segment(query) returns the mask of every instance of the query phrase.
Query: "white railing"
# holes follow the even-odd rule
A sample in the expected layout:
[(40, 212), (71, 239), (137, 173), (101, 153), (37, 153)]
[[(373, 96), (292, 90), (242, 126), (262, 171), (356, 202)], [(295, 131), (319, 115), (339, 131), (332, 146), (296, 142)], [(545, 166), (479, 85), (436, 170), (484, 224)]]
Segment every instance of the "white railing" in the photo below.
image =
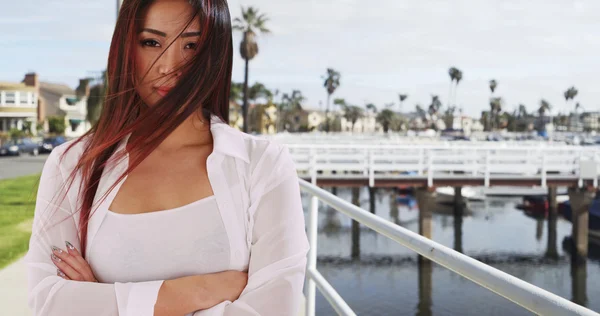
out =
[(483, 146), (394, 145), (355, 145), (351, 146), (338, 144), (312, 145), (288, 144), (287, 146), (294, 159), (299, 175), (309, 175), (311, 171), (316, 169), (324, 176), (338, 178), (368, 178), (371, 187), (376, 179), (425, 177), (430, 186), (435, 179), (482, 179), (487, 187), (492, 179), (537, 179), (540, 186), (545, 187), (549, 178), (572, 179), (594, 181), (594, 186), (598, 186), (598, 171), (582, 171), (582, 164), (591, 162), (596, 165), (595, 170), (600, 170), (600, 149), (570, 146), (537, 148), (505, 146), (498, 148)]
[[(315, 296), (317, 287), (339, 315), (356, 315), (349, 306), (317, 270), (317, 220), (319, 200), (366, 226), (429, 259), (449, 269), (536, 314), (545, 315), (600, 315), (588, 309), (487, 265), (390, 222), (341, 199), (330, 193), (300, 178), (300, 189), (312, 196), (307, 226), (310, 248), (307, 261), (306, 310), (306, 316), (315, 316)], [(316, 175), (313, 171), (312, 176), (313, 184), (316, 179)]]

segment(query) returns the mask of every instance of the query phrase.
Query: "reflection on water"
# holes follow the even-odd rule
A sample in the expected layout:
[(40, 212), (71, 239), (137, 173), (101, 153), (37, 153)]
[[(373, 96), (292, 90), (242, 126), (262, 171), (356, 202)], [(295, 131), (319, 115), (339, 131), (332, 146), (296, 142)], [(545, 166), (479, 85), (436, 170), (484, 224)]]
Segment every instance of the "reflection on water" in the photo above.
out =
[[(318, 269), (355, 311), (361, 315), (531, 315), (527, 311), (460, 276), (428, 260), (419, 260), (415, 253), (376, 233), (362, 225), (354, 224), (351, 219), (321, 204), (319, 211), (318, 260)], [(433, 240), (535, 285), (599, 312), (600, 300), (594, 300), (600, 293), (600, 286), (592, 286), (600, 282), (600, 246), (590, 246), (588, 262), (575, 262), (570, 259), (570, 244), (571, 224), (561, 218), (557, 218), (550, 212), (548, 219), (529, 217), (515, 207), (521, 198), (495, 198), (477, 203), (470, 203), (468, 209), (456, 208), (434, 210), (431, 220), (431, 232)], [(418, 232), (419, 222), (418, 207), (400, 192), (383, 189), (371, 191), (367, 188), (337, 188), (337, 195), (342, 198), (412, 231)], [(317, 315), (336, 315), (322, 295), (317, 295)], [(310, 204), (308, 196), (304, 196), (303, 201), (306, 211)], [(559, 248), (556, 241), (562, 241)]]

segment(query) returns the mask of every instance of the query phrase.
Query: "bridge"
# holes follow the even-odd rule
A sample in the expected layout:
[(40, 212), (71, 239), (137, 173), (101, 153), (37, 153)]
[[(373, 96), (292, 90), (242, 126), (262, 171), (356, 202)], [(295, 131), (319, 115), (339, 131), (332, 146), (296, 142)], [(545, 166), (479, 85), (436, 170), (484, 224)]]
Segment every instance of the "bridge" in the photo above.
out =
[[(432, 139), (413, 139), (397, 137), (386, 139), (366, 136), (352, 137), (339, 135), (316, 137), (306, 136), (278, 137), (277, 141), (287, 146), (295, 161), (302, 191), (312, 196), (307, 226), (311, 249), (308, 256), (306, 297), (306, 315), (314, 315), (317, 287), (339, 315), (356, 315), (343, 299), (319, 272), (316, 265), (317, 233), (317, 215), (319, 203), (324, 203), (353, 219), (353, 231), (360, 223), (418, 253), (421, 259), (433, 261), (537, 314), (552, 315), (599, 315), (594, 312), (493, 268), (431, 240), (431, 221), (437, 186), (455, 186), (455, 215), (461, 216), (461, 187), (466, 186), (492, 187), (496, 186), (535, 187), (547, 190), (550, 203), (549, 221), (549, 239), (556, 243), (557, 187), (567, 187), (573, 213), (574, 261), (586, 260), (588, 248), (588, 209), (598, 185), (600, 165), (600, 148), (569, 146), (560, 143), (552, 144), (536, 142), (445, 142)], [(414, 187), (419, 208), (419, 234), (414, 233), (343, 200), (318, 186), (332, 186), (369, 187), (372, 201), (374, 189), (382, 187)]]

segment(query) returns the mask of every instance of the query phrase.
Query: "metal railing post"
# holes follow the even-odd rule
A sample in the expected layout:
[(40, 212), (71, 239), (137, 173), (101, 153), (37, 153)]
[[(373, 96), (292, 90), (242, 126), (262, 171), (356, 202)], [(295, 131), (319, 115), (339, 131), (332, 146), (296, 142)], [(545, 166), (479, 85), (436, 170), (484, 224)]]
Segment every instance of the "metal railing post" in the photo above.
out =
[(544, 188), (548, 187), (547, 186), (547, 171), (546, 160), (546, 156), (542, 151), (542, 156), (541, 177), (541, 186)]
[(369, 187), (373, 187), (374, 185), (374, 157), (373, 150), (370, 150), (369, 153), (368, 167), (369, 173)]
[(434, 150), (429, 150), (428, 159), (428, 165), (427, 169), (428, 171), (428, 180), (427, 178), (428, 187), (432, 187), (433, 185), (433, 156)]
[(489, 187), (490, 185), (490, 157), (491, 153), (490, 150), (486, 150), (485, 153), (485, 176), (484, 185), (485, 187)]

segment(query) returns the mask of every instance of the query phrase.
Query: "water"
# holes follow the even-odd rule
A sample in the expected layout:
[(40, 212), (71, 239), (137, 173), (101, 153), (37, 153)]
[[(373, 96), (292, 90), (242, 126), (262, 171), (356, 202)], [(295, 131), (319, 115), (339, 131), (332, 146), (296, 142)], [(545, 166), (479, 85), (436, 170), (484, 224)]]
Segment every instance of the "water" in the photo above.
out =
[[(318, 269), (358, 315), (530, 315), (530, 313), (513, 303), (434, 263), (420, 261), (414, 252), (365, 227), (361, 227), (359, 248), (360, 260), (352, 260), (351, 219), (331, 209), (319, 203)], [(600, 261), (595, 248), (590, 250), (590, 258), (584, 266), (571, 266), (567, 239), (571, 234), (571, 223), (559, 217), (557, 224), (557, 237), (556, 250), (559, 259), (549, 259), (545, 255), (549, 248), (547, 220), (529, 217), (516, 207), (521, 198), (491, 198), (483, 202), (470, 204), (470, 212), (460, 220), (446, 210), (434, 212), (432, 220), (432, 240), (466, 254), (523, 280), (596, 311), (600, 311), (600, 272)], [(375, 214), (418, 233), (418, 209), (414, 207), (392, 203), (395, 199), (391, 190), (377, 189), (375, 196)], [(317, 315), (335, 315), (334, 311), (321, 294), (317, 294), (316, 309)], [(368, 188), (360, 188), (360, 204), (363, 209), (370, 210)], [(337, 195), (347, 201), (352, 201), (351, 188), (337, 188)], [(304, 210), (308, 210), (310, 206), (310, 196), (303, 195)]]

